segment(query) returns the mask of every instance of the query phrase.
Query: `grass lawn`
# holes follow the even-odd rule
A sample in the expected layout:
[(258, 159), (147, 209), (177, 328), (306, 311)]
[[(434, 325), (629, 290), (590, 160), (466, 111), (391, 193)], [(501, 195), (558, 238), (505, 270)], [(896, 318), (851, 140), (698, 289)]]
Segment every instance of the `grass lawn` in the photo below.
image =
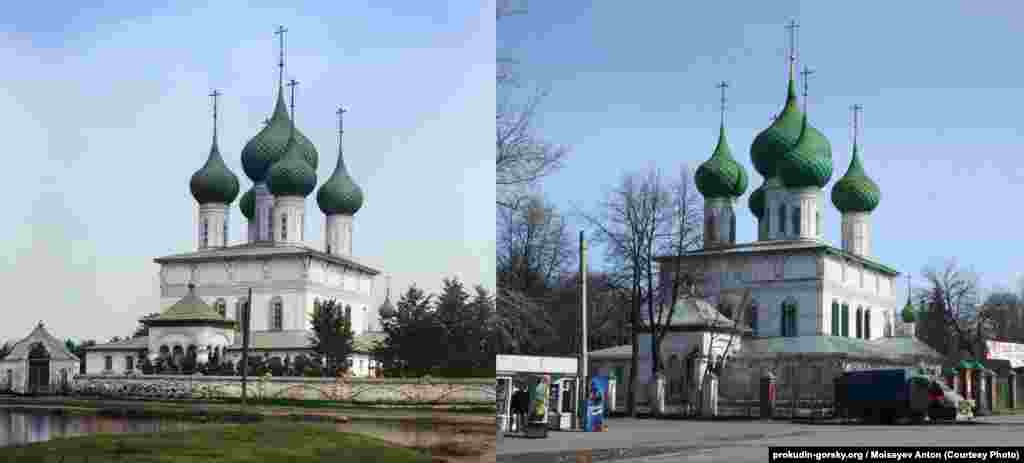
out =
[(312, 424), (286, 423), (258, 423), (260, 424), (218, 426), (181, 432), (138, 434), (103, 434), (55, 440), (10, 448), (0, 448), (0, 461), (64, 463), (91, 462), (252, 462), (268, 461), (311, 462), (329, 461), (352, 462), (427, 463), (432, 461), (428, 455), (404, 448), (398, 448), (385, 441), (361, 435), (334, 431), (331, 427)]

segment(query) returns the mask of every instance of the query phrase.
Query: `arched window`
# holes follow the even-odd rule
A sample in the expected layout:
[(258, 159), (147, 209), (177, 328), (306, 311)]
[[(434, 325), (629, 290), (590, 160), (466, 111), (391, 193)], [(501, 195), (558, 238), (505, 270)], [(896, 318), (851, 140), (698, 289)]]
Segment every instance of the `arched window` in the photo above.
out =
[(796, 301), (790, 299), (782, 303), (781, 309), (782, 315), (781, 319), (782, 335), (784, 337), (793, 337), (797, 335), (797, 305)]
[(864, 338), (870, 340), (871, 338), (871, 316), (870, 309), (865, 309), (864, 318)]
[(363, 314), (364, 332), (368, 332), (370, 323), (369, 322), (368, 310), (366, 306), (364, 306), (363, 309)]
[(840, 305), (837, 300), (833, 300), (832, 305), (832, 327), (831, 334), (834, 336), (840, 336)]
[(843, 303), (841, 307), (842, 309), (841, 320), (842, 336), (847, 337), (849, 336), (849, 308), (848, 304)]
[(731, 214), (730, 217), (729, 244), (735, 244), (736, 240), (736, 219), (735, 214)]
[(281, 232), (282, 240), (287, 240), (287, 215), (282, 213), (281, 218)]
[(792, 230), (795, 235), (799, 235), (801, 232), (801, 210), (799, 206), (798, 206), (793, 209), (792, 222)]
[(707, 223), (706, 225), (707, 229), (706, 234), (707, 232), (708, 241), (713, 243), (717, 242), (717, 238), (715, 218), (713, 215), (709, 215), (707, 219)]
[(351, 328), (352, 319), (351, 316), (351, 306), (346, 304), (345, 309), (345, 319), (348, 323), (349, 325), (350, 330)]
[(757, 302), (753, 301), (749, 309), (748, 317), (752, 331), (753, 336), (758, 336), (758, 309)]
[(863, 336), (862, 324), (863, 320), (863, 312), (861, 307), (856, 308), (856, 318), (855, 322), (856, 330), (856, 338), (862, 338)]
[(208, 219), (204, 218), (202, 226), (201, 237), (202, 246), (208, 246)]
[(816, 211), (816, 216), (815, 227), (813, 231), (812, 229), (812, 234), (816, 234), (820, 233), (821, 229), (821, 216), (820, 211)]
[(280, 297), (276, 297), (271, 301), (270, 320), (270, 330), (275, 331), (281, 331), (283, 328), (283, 302)]
[(779, 205), (778, 211), (779, 221), (779, 235), (785, 235), (786, 233), (785, 227), (786, 221), (786, 209), (785, 205)]
[(227, 247), (228, 241), (228, 223), (226, 219), (223, 225), (223, 245)]
[(226, 318), (226, 300), (223, 298), (218, 298), (215, 303), (214, 306), (215, 309), (221, 316)]

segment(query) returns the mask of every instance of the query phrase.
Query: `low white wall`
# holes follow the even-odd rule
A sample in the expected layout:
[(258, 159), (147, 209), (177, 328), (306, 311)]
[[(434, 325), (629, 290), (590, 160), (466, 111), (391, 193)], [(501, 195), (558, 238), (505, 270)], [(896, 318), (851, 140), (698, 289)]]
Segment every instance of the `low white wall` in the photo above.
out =
[[(254, 398), (278, 398), (300, 400), (329, 400), (359, 403), (398, 403), (414, 405), (441, 404), (480, 404), (492, 406), (496, 403), (496, 384), (493, 378), (454, 379), (450, 378), (346, 378), (342, 380), (330, 378), (272, 377), (250, 377), (247, 387), (247, 396)], [(215, 399), (241, 396), (241, 377), (190, 375), (144, 375), (122, 376), (100, 375), (79, 375), (74, 378), (73, 389), (76, 393), (120, 397), (189, 399)]]

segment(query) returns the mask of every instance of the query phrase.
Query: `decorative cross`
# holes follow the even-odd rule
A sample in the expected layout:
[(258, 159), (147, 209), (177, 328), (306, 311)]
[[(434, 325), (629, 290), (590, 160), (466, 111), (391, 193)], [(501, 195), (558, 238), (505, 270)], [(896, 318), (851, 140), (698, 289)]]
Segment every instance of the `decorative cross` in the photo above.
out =
[(789, 65), (789, 73), (791, 79), (793, 76), (795, 64), (797, 58), (796, 54), (797, 42), (797, 32), (800, 26), (795, 20), (791, 20), (789, 24), (785, 26), (789, 34), (789, 42), (790, 50), (788, 55)]
[(803, 84), (803, 94), (804, 112), (806, 113), (807, 104), (808, 86), (808, 77), (816, 72), (816, 71), (810, 69), (805, 65), (804, 68), (800, 73), (802, 78)]
[[(860, 111), (864, 108), (859, 104), (853, 104), (850, 108), (853, 113), (853, 143), (855, 147), (857, 143), (859, 125), (858, 120)], [(909, 287), (909, 274), (908, 276), (908, 289)]]
[(291, 101), (290, 105), (291, 111), (291, 116), (294, 122), (294, 114), (295, 92), (295, 87), (300, 83), (294, 79), (291, 79), (286, 86), (290, 86), (291, 96)]
[(274, 33), (280, 37), (279, 64), (279, 86), (283, 81), (284, 57), (284, 35), (288, 30), (280, 25)]
[(218, 115), (217, 108), (217, 99), (221, 94), (218, 89), (214, 89), (208, 96), (213, 97), (213, 123), (214, 125), (213, 130), (213, 134), (214, 142), (216, 142), (217, 134), (217, 121)]
[(343, 133), (343, 114), (349, 111), (343, 107), (340, 106), (336, 113), (338, 115), (339, 121), (339, 133)]
[(729, 86), (728, 82), (722, 81), (715, 87), (721, 90), (720, 104), (721, 118), (721, 124), (724, 128), (724, 119), (726, 107), (726, 90)]

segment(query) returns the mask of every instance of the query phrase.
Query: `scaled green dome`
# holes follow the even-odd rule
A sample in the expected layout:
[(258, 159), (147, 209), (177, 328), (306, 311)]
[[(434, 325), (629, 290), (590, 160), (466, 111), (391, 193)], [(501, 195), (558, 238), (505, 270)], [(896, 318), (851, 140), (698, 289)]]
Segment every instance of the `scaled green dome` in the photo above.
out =
[(763, 184), (752, 192), (748, 199), (748, 206), (752, 213), (759, 219), (763, 219), (765, 210), (765, 184)]
[[(283, 90), (279, 88), (278, 97), (273, 114), (268, 124), (254, 137), (247, 143), (242, 152), (242, 163), (245, 173), (255, 183), (265, 181), (269, 170), (284, 155), (288, 145), (292, 130), (292, 124), (287, 111), (283, 96)], [(295, 133), (301, 155), (314, 170), (318, 167), (318, 154), (312, 143), (296, 128)]]
[(237, 197), (240, 188), (238, 178), (225, 164), (219, 152), (216, 141), (213, 142), (208, 159), (205, 164), (191, 176), (190, 185), (191, 193), (199, 204), (218, 203), (229, 204)]
[(871, 212), (879, 205), (881, 193), (878, 185), (870, 178), (866, 174), (861, 164), (857, 145), (853, 146), (853, 154), (850, 165), (845, 175), (833, 185), (831, 199), (836, 208), (842, 212)]
[(751, 159), (756, 170), (766, 179), (772, 178), (777, 175), (777, 165), (784, 155), (796, 145), (802, 130), (802, 113), (798, 107), (794, 80), (790, 79), (788, 87), (787, 99), (783, 110), (771, 125), (756, 136), (751, 146)]
[(803, 119), (803, 129), (796, 145), (784, 155), (777, 165), (778, 172), (784, 185), (788, 188), (824, 187), (830, 179), (832, 174), (832, 160), (830, 143), (819, 131), (810, 126), (805, 113)]
[(292, 137), (284, 156), (271, 167), (267, 174), (267, 184), (271, 193), (275, 196), (299, 196), (306, 197), (312, 192), (316, 185), (316, 172), (302, 156), (303, 151), (296, 138)]
[(699, 166), (695, 174), (695, 182), (698, 189), (705, 198), (717, 198), (738, 197), (744, 194), (748, 185), (748, 178), (744, 169), (731, 155), (731, 151), (728, 146), (723, 125), (720, 130), (718, 143), (711, 157)]
[(242, 196), (239, 205), (242, 213), (248, 220), (252, 221), (255, 215), (255, 210), (254, 187), (248, 190)]
[(317, 202), (322, 212), (326, 215), (342, 214), (347, 215), (354, 215), (362, 206), (364, 197), (361, 188), (356, 184), (347, 171), (342, 154), (339, 149), (339, 154), (336, 169), (329, 179), (320, 187), (317, 196)]

